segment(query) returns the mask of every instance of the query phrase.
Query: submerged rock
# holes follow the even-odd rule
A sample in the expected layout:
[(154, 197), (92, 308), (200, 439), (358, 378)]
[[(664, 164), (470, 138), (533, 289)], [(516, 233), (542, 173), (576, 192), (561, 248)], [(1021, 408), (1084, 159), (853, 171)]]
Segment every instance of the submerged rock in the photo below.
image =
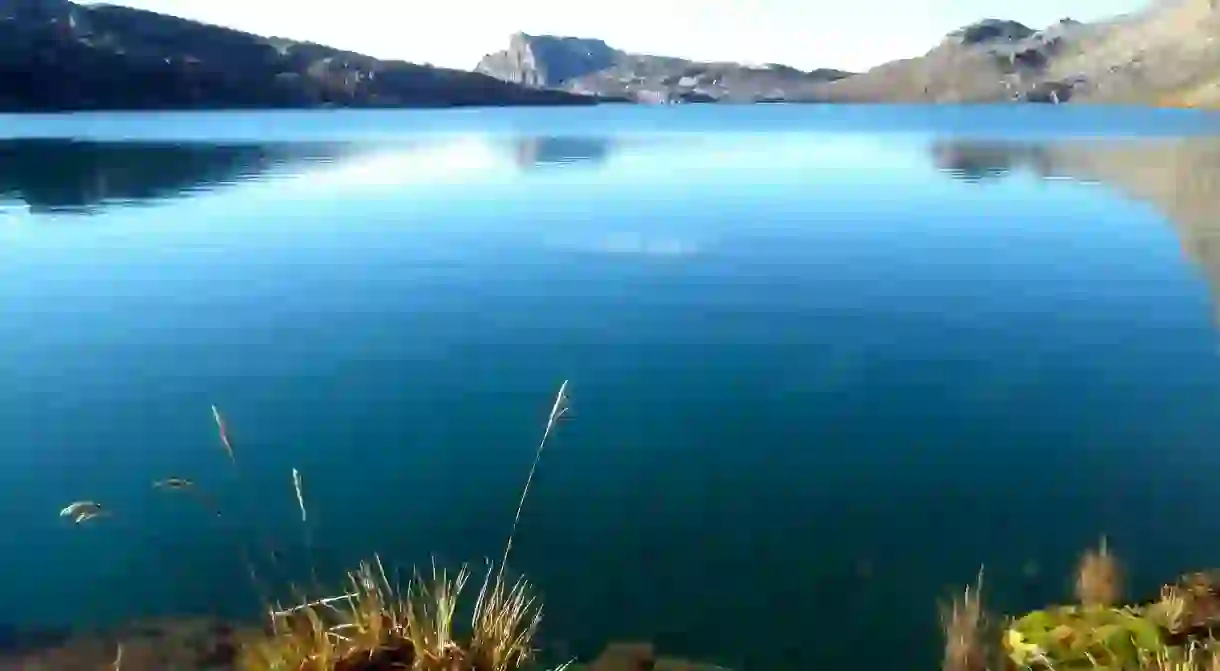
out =
[(730, 671), (724, 667), (671, 657), (657, 657), (655, 647), (650, 643), (638, 642), (618, 642), (609, 644), (592, 663), (572, 665), (572, 671)]
[(25, 653), (34, 650), (43, 649), (61, 644), (71, 636), (71, 631), (65, 628), (47, 627), (26, 627), (11, 623), (0, 623), (0, 657)]
[(114, 630), (80, 633), (64, 637), (41, 649), (6, 652), (0, 650), (0, 671), (62, 671), (112, 668), (120, 643), (122, 647), (122, 671), (228, 671), (233, 669), (241, 630), (230, 623), (212, 618), (167, 618), (130, 623)]

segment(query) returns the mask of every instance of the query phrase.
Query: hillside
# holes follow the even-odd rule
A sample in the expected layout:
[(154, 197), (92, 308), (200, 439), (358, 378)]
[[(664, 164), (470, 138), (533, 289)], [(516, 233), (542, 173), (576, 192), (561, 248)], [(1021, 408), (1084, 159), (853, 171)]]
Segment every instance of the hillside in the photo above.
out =
[(541, 89), (553, 89), (585, 94), (628, 98), (640, 102), (739, 102), (801, 100), (811, 99), (815, 86), (848, 76), (847, 72), (829, 69), (806, 72), (780, 65), (747, 66), (742, 64), (701, 62), (681, 58), (627, 53), (609, 46), (603, 40), (519, 33), (511, 37), (507, 49), (483, 57), (475, 70), (509, 82)]
[(342, 106), (363, 107), (552, 104), (587, 104), (597, 101), (589, 97), (510, 84), (482, 74), (377, 59), (310, 43), (254, 35), (159, 14), (112, 5), (82, 5), (62, 0), (0, 0), (0, 111), (43, 111), (105, 109), (222, 108)]
[(1065, 19), (1043, 30), (1036, 30), (1014, 21), (987, 19), (952, 32), (925, 54), (912, 58), (888, 62), (853, 77), (823, 86), (819, 92), (826, 100), (850, 102), (933, 102), (950, 103), (1016, 101), (1046, 102), (1065, 101), (1070, 98), (1071, 87), (1050, 77), (1050, 66), (1066, 51), (1095, 31), (1096, 27)]
[(1103, 25), (1092, 39), (1086, 40), (1054, 64), (1050, 76), (1059, 79), (1073, 77), (1084, 84), (1077, 87), (1079, 99), (1102, 102), (1152, 104), (1214, 104), (1220, 101), (1220, 41), (1220, 13), (1215, 0), (1164, 0), (1152, 4), (1146, 11), (1116, 19)]
[(1212, 104), (1220, 101), (1220, 13), (1210, 0), (1166, 0), (1153, 3), (1144, 11), (1086, 25), (1067, 19), (1039, 31), (1012, 21), (988, 19), (952, 32), (924, 55), (886, 63), (855, 76), (821, 86), (818, 94), (823, 100), (841, 102), (933, 102), (944, 103), (1020, 101), (1043, 102), (1092, 102), (1142, 104)]

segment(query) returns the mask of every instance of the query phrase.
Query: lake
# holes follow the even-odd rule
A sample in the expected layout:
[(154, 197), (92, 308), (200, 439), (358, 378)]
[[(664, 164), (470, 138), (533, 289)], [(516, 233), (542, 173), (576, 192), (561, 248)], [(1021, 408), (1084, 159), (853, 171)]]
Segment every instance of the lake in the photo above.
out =
[[(0, 560), (0, 598), (18, 624), (95, 626), (166, 614), (256, 615), (257, 602), (232, 534), (278, 549), (282, 580), (340, 582), (344, 571), (375, 552), (396, 567), (498, 560), (557, 386), (570, 379), (571, 412), (545, 450), (523, 512), (510, 567), (531, 577), (547, 600), (542, 640), (549, 656), (595, 655), (608, 640), (653, 640), (663, 652), (750, 670), (835, 668), (879, 653), (933, 669), (939, 657), (936, 604), (985, 568), (992, 608), (1010, 613), (1069, 598), (1074, 561), (1103, 535), (1128, 565), (1134, 598), (1183, 571), (1220, 565), (1220, 532), (1207, 511), (1220, 504), (1220, 311), (1220, 118), (1201, 113), (1072, 107), (835, 107), (774, 105), (451, 111), (120, 114), (0, 118), (0, 366), (0, 515), (10, 542)], [(152, 489), (152, 481), (187, 476), (229, 513), (218, 519), (190, 498)], [(101, 501), (113, 515), (74, 527), (56, 512), (78, 498)], [(209, 407), (225, 414), (237, 468), (221, 449)], [(301, 525), (291, 470), (300, 470), (310, 520)]]

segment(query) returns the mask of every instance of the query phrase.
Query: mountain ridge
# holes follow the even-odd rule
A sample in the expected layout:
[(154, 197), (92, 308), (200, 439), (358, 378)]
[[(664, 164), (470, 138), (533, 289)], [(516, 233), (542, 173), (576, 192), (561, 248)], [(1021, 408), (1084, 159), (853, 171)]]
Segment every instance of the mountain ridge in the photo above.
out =
[(889, 61), (857, 74), (828, 68), (806, 72), (779, 64), (761, 68), (735, 63), (700, 62), (676, 57), (635, 54), (618, 50), (599, 39), (515, 33), (506, 49), (486, 55), (474, 70), (533, 88), (629, 98), (637, 102), (664, 102), (969, 103), (1053, 103), (1078, 102), (1198, 106), (1220, 105), (1220, 11), (1217, 0), (1156, 0), (1142, 10), (1087, 23), (1064, 18), (1040, 30), (1009, 19), (985, 18), (950, 31), (924, 53)]
[(541, 105), (597, 103), (596, 97), (510, 84), (482, 74), (379, 59), (310, 42), (261, 36), (153, 12), (108, 4), (79, 4), (65, 0), (0, 0), (0, 111), (19, 112), (106, 109), (156, 109), (362, 107), (438, 107), (476, 105)]
[(647, 103), (786, 100), (797, 97), (818, 84), (848, 76), (848, 72), (827, 68), (806, 72), (789, 66), (774, 64), (755, 66), (738, 63), (697, 61), (680, 57), (633, 53), (613, 48), (602, 39), (551, 35), (534, 35), (518, 31), (510, 36), (508, 48), (483, 56), (474, 70), (508, 82), (529, 86), (589, 95), (620, 97)]
[(1009, 19), (988, 18), (951, 30), (924, 53), (884, 63), (857, 74), (827, 67), (808, 71), (780, 64), (751, 65), (626, 52), (600, 39), (514, 33), (506, 48), (484, 56), (472, 72), (375, 58), (310, 42), (253, 34), (118, 5), (75, 3), (69, 0), (0, 0), (0, 111), (65, 111), (99, 109), (168, 109), (582, 105), (604, 102), (671, 103), (701, 102), (936, 103), (1083, 102), (1183, 106), (1220, 106), (1220, 11), (1215, 0), (1155, 0), (1143, 10), (1086, 24), (1066, 18), (1039, 30)]

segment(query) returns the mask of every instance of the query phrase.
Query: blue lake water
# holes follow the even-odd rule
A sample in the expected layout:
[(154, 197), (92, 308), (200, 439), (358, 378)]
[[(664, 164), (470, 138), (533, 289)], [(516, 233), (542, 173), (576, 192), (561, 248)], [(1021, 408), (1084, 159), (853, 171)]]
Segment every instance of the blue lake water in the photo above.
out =
[[(937, 602), (985, 567), (993, 607), (1007, 613), (1068, 597), (1074, 559), (1103, 534), (1129, 566), (1134, 597), (1183, 571), (1220, 565), (1220, 533), (1207, 511), (1220, 504), (1220, 353), (1215, 302), (1220, 285), (1220, 118), (1189, 112), (1029, 106), (997, 108), (806, 107), (802, 106), (116, 115), (0, 118), (0, 522), (5, 530), (0, 598), (23, 623), (97, 625), (162, 614), (254, 615), (257, 606), (233, 533), (278, 549), (283, 579), (333, 581), (374, 551), (395, 566), (497, 559), (557, 386), (570, 379), (573, 412), (543, 455), (510, 563), (545, 594), (544, 642), (554, 653), (595, 654), (607, 640), (653, 640), (662, 651), (743, 669), (800, 670), (859, 662), (861, 650), (889, 650), (929, 669), (937, 660)], [(228, 513), (218, 520), (189, 498), (152, 490), (154, 479), (188, 476)], [(74, 528), (55, 513), (83, 497), (104, 503), (114, 515)], [(227, 416), (239, 469), (229, 464), (212, 426), (212, 403)], [(313, 547), (307, 549), (290, 475), (302, 472)]]

